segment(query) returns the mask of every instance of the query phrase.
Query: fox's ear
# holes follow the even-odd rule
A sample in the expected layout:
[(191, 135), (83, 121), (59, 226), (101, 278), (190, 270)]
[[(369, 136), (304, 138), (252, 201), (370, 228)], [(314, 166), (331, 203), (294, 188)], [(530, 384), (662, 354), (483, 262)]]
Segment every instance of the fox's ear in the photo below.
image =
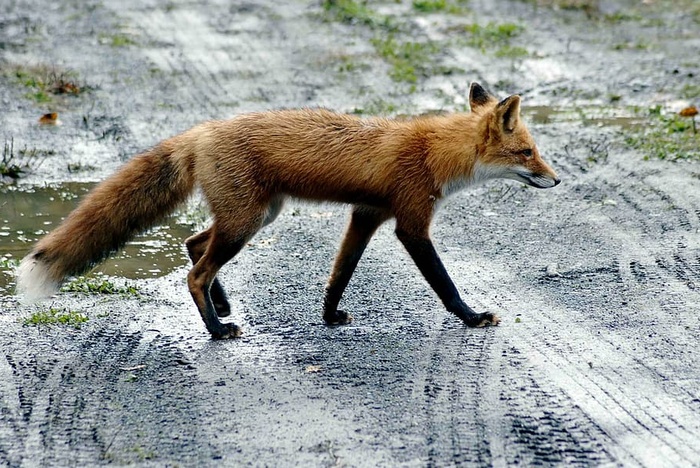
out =
[(498, 122), (502, 125), (502, 129), (506, 132), (512, 132), (518, 124), (520, 116), (520, 104), (521, 100), (519, 95), (512, 95), (498, 103), (495, 112)]
[(495, 98), (479, 84), (475, 82), (470, 85), (469, 98), (470, 107), (473, 111), (476, 108), (483, 106), (494, 100), (495, 102)]

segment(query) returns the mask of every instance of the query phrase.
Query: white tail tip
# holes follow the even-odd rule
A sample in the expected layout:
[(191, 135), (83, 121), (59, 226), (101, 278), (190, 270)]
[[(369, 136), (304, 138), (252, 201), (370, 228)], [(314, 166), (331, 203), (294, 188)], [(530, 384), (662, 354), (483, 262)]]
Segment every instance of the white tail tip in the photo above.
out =
[(48, 267), (44, 262), (35, 259), (32, 255), (28, 255), (21, 262), (17, 270), (17, 278), (16, 291), (20, 298), (24, 302), (34, 302), (52, 295), (58, 290), (60, 283), (51, 278)]

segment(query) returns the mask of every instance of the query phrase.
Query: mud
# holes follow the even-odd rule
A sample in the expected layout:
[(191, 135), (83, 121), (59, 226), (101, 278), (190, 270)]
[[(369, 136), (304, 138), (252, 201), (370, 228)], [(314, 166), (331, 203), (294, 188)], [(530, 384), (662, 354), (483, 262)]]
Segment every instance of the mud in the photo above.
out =
[[(689, 104), (700, 105), (700, 12), (694, 0), (640, 2), (623, 0), (588, 2), (470, 1), (451, 12), (420, 12), (409, 2), (369, 3), (367, 14), (347, 18), (317, 2), (87, 2), (10, 1), (0, 17), (0, 132), (25, 172), (0, 186), (0, 466), (185, 465), (437, 466), (588, 465), (696, 466), (700, 457), (700, 361), (695, 350), (700, 334), (700, 204), (698, 146), (685, 126), (683, 154), (668, 143), (661, 160), (646, 149), (656, 134), (648, 131)], [(522, 93), (526, 118), (543, 154), (564, 180), (555, 190), (538, 191), (500, 180), (454, 196), (436, 216), (432, 236), (447, 268), (470, 306), (498, 313), (504, 320), (498, 328), (468, 330), (445, 312), (387, 226), (382, 227), (365, 254), (341, 305), (356, 318), (349, 327), (324, 327), (319, 313), (324, 283), (347, 216), (345, 206), (292, 204), (220, 273), (232, 301), (232, 319), (245, 329), (241, 340), (210, 341), (186, 290), (183, 238), (207, 223), (198, 198), (101, 267), (117, 285), (134, 284), (139, 293), (103, 294), (61, 293), (44, 305), (22, 306), (12, 294), (12, 268), (34, 240), (66, 215), (83, 192), (137, 152), (200, 121), (270, 108), (316, 106), (367, 114), (404, 115), (464, 109), (469, 82), (477, 81), (499, 95)], [(415, 81), (398, 79), (397, 66), (376, 46), (389, 36), (401, 41), (437, 43), (415, 68)], [(82, 313), (89, 319), (80, 326), (23, 324), (35, 313), (48, 308)], [(506, 42), (493, 34), (481, 45), (464, 30), (472, 24), (517, 24), (523, 28)], [(57, 111), (59, 125), (38, 125), (40, 115)]]

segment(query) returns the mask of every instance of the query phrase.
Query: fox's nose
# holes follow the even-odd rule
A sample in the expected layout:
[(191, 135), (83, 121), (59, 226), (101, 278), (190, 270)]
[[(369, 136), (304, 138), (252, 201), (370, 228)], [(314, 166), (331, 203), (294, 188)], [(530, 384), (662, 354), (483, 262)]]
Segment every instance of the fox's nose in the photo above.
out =
[(557, 178), (554, 181), (554, 186), (556, 186), (560, 184), (561, 183), (561, 179)]

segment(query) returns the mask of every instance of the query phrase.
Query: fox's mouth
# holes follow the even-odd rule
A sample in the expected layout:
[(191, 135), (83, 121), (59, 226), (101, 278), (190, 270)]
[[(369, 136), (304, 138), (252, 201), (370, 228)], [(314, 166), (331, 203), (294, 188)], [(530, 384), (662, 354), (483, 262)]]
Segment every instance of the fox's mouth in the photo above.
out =
[(553, 178), (550, 176), (532, 173), (528, 171), (519, 170), (514, 172), (515, 179), (533, 187), (540, 188), (544, 189), (553, 187), (559, 184), (562, 181), (558, 178)]

